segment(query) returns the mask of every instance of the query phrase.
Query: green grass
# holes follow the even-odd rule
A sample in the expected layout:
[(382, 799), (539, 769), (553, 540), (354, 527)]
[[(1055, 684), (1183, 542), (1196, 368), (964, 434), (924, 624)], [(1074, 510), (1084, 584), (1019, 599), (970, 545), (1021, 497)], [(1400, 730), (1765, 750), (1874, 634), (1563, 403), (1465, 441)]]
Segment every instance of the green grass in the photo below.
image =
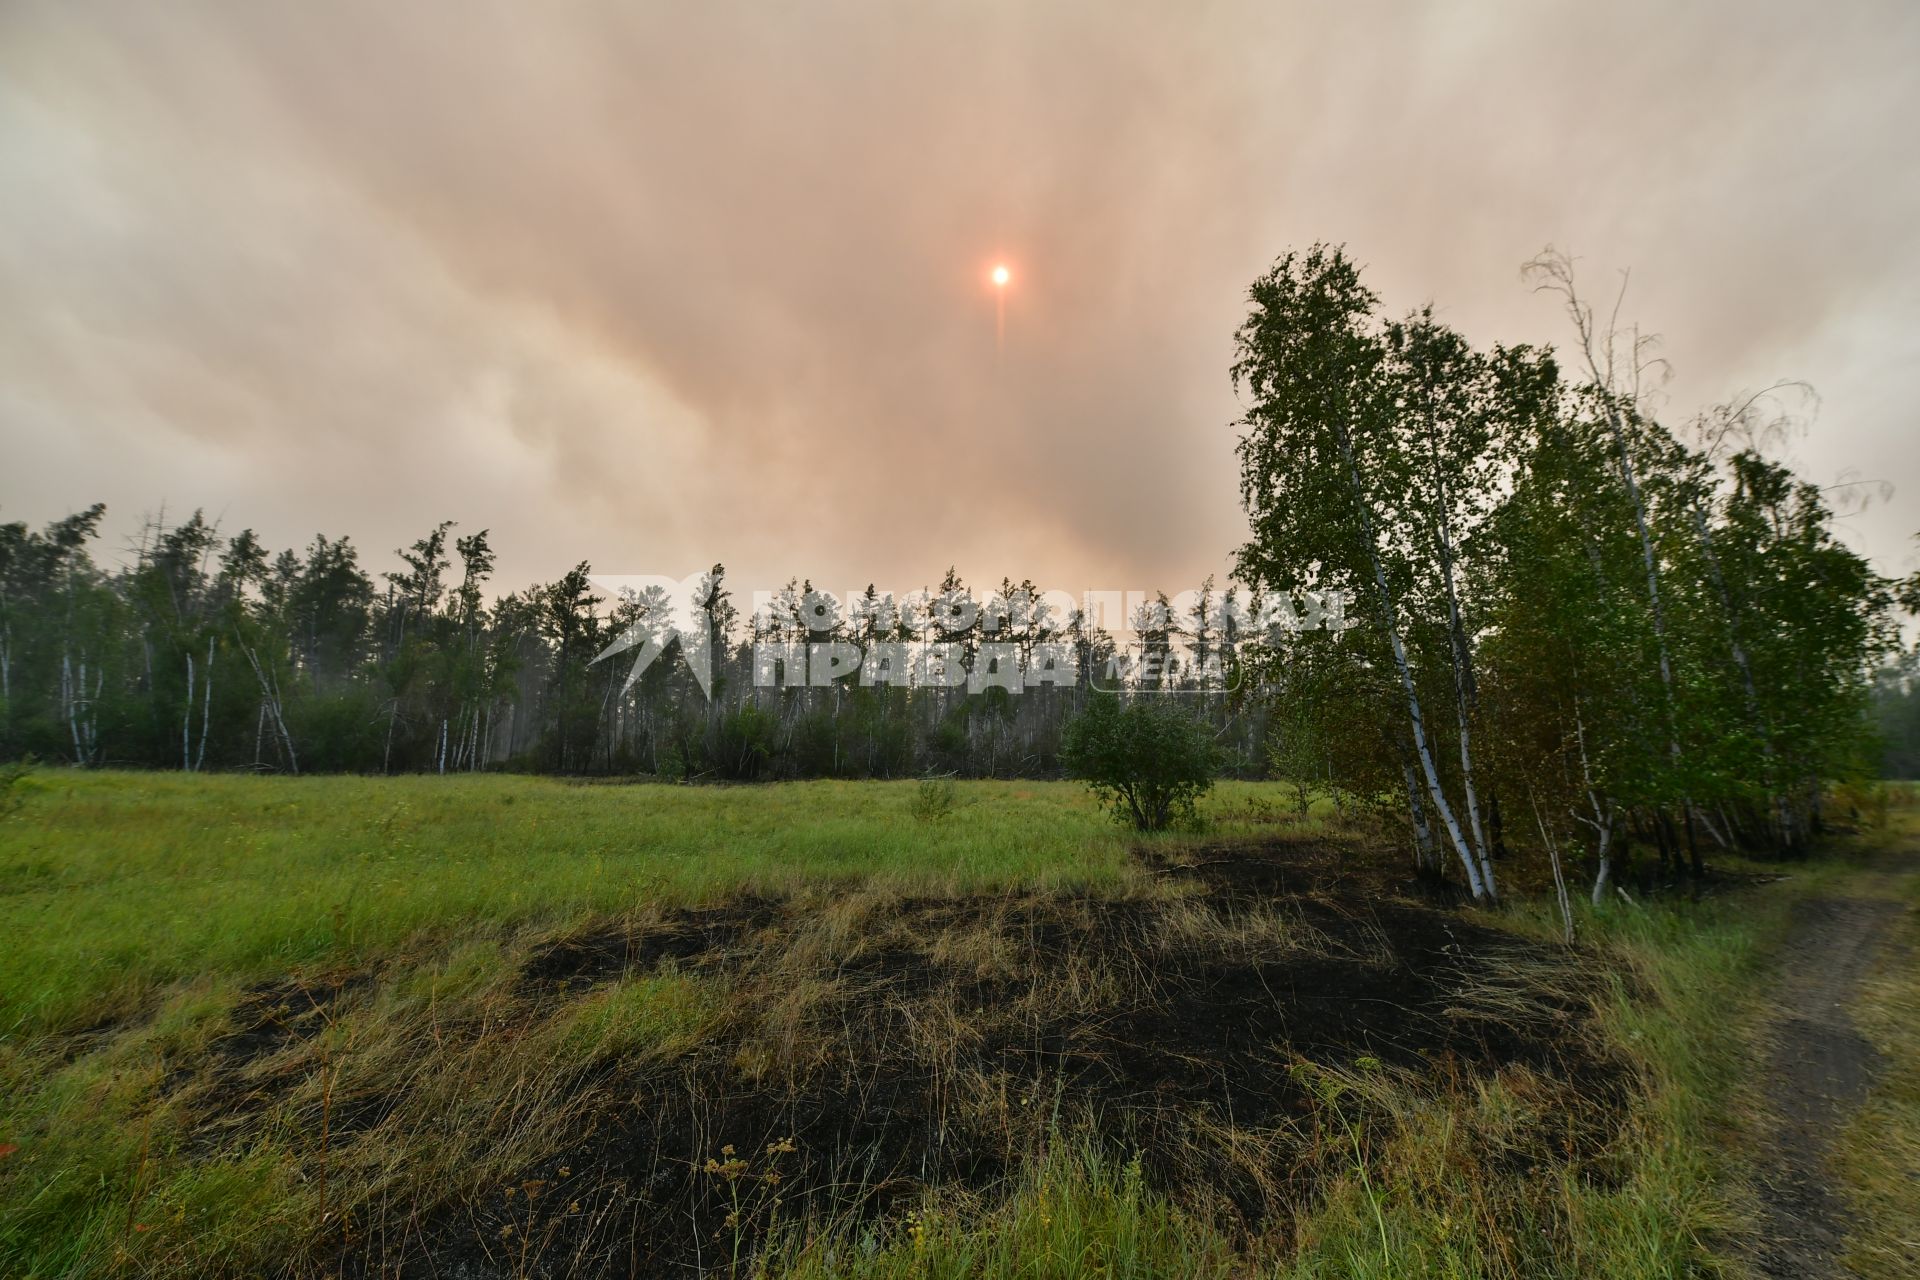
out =
[[(419, 1111), (442, 1120), (471, 1108), (476, 1145), (502, 1106), (524, 1110), (531, 1126), (482, 1151), (439, 1139), (408, 1155), (412, 1178), (467, 1183), (511, 1169), (564, 1115), (551, 1065), (684, 1050), (724, 1011), (726, 990), (704, 979), (667, 973), (618, 983), (561, 1005), (520, 1039), (489, 1034), (459, 1063), (436, 1059), (430, 1028), (520, 1015), (510, 997), (518, 966), (538, 939), (599, 920), (753, 894), (856, 892), (955, 894), (1014, 888), (1151, 891), (1127, 859), (1134, 837), (1103, 815), (1080, 786), (1062, 783), (960, 782), (953, 811), (932, 822), (914, 818), (915, 784), (810, 782), (748, 788), (594, 785), (525, 777), (270, 778), (40, 770), (15, 788), (24, 804), (0, 828), (0, 1142), (22, 1141), (19, 1155), (0, 1158), (0, 1272), (249, 1269), (292, 1248), (322, 1215), (314, 1164), (327, 1162), (318, 1079), (343, 1092), (408, 1078)], [(235, 1029), (249, 987), (288, 975), (381, 971), (377, 999), (257, 1069), (311, 1077), (279, 1103), (265, 1143), (248, 1150), (189, 1154), (184, 1107), (161, 1083)], [(1269, 787), (1227, 784), (1211, 803), (1217, 832), (1269, 822)], [(389, 1169), (335, 1170), (332, 1213), (352, 1185), (363, 1199), (386, 1194)]]
[(711, 984), (672, 973), (621, 980), (574, 1003), (559, 1029), (555, 1051), (577, 1061), (593, 1061), (667, 1052), (694, 1044), (720, 1013), (720, 1001)]
[(760, 1273), (795, 1280), (991, 1280), (1016, 1276), (1026, 1280), (1225, 1280), (1234, 1273), (1235, 1251), (1224, 1237), (1145, 1188), (1138, 1162), (1114, 1160), (1085, 1135), (1059, 1139), (1025, 1168), (1015, 1188), (999, 1204), (946, 1206), (934, 1202), (880, 1226), (782, 1241), (778, 1234)]
[(824, 884), (877, 880), (924, 892), (959, 892), (1012, 885), (1114, 885), (1126, 875), (1126, 837), (1068, 784), (973, 782), (959, 786), (960, 811), (940, 823), (915, 823), (908, 812), (914, 784), (809, 782), (743, 789), (648, 785), (584, 787), (550, 779), (508, 777), (259, 779), (246, 777), (44, 772), (35, 777), (23, 814), (0, 826), (0, 927), (10, 944), (0, 952), (0, 1033), (76, 1026), (137, 1008), (161, 983), (209, 972), (254, 976), (319, 965), (363, 963), (421, 933), (443, 936), (475, 921), (499, 928), (621, 912), (641, 903), (701, 903), (743, 893), (777, 894)]
[[(0, 828), (0, 1144), (20, 1144), (0, 1161), (0, 1273), (26, 1275), (267, 1274), (328, 1230), (379, 1217), (425, 1188), (495, 1189), (550, 1152), (601, 1063), (689, 1054), (736, 1013), (728, 976), (670, 967), (537, 1006), (517, 990), (521, 966), (543, 939), (668, 907), (789, 893), (818, 906), (817, 933), (882, 927), (889, 897), (1037, 888), (1131, 895), (1170, 892), (1128, 859), (1134, 842), (1071, 783), (964, 782), (944, 817), (914, 817), (915, 783), (799, 783), (750, 788), (596, 785), (517, 777), (271, 779), (41, 771), (26, 783), (23, 808)], [(781, 1221), (768, 1183), (740, 1174), (744, 1255), (770, 1240), (775, 1272), (811, 1280), (1121, 1277), (1667, 1277), (1727, 1275), (1749, 1222), (1734, 1138), (1748, 1114), (1755, 990), (1794, 897), (1844, 882), (1858, 863), (1845, 857), (1800, 870), (1789, 883), (1709, 902), (1581, 907), (1577, 925), (1594, 958), (1580, 970), (1602, 1036), (1633, 1063), (1639, 1094), (1597, 1177), (1591, 1160), (1517, 1172), (1502, 1161), (1540, 1126), (1543, 1094), (1524, 1070), (1435, 1089), (1366, 1068), (1323, 1078), (1330, 1177), (1284, 1238), (1232, 1241), (1204, 1216), (1145, 1186), (1128, 1150), (1081, 1131), (1056, 1137), (991, 1194), (932, 1192), (910, 1214), (855, 1226)], [(1888, 970), (1873, 996), (1870, 1031), (1901, 1064), (1850, 1145), (1849, 1178), (1871, 1227), (1858, 1245), (1867, 1274), (1902, 1274), (1885, 1260), (1920, 1218), (1904, 1179), (1919, 1148), (1911, 971)], [(378, 982), (313, 1036), (253, 1060), (235, 1081), (204, 1067), (217, 1040), (250, 1024), (257, 983), (374, 973)], [(1303, 821), (1276, 784), (1225, 784), (1202, 806), (1211, 830), (1156, 838), (1166, 844), (1331, 828), (1325, 796)], [(378, 1142), (330, 1143), (330, 1117), (402, 1082), (406, 1101)], [(236, 1145), (194, 1146), (193, 1127), (254, 1090), (289, 1081)], [(1518, 901), (1497, 918), (1535, 939), (1559, 936), (1550, 902)]]
[[(531, 777), (281, 778), (47, 770), (28, 779), (24, 813), (0, 825), (0, 927), (10, 944), (0, 952), (0, 1035), (72, 1027), (133, 1012), (164, 983), (209, 972), (252, 977), (316, 966), (363, 964), (422, 935), (445, 936), (475, 922), (493, 928), (554, 925), (649, 904), (698, 904), (737, 895), (875, 882), (913, 892), (960, 893), (1016, 886), (1114, 888), (1129, 878), (1127, 849), (1136, 839), (1102, 814), (1082, 787), (1069, 783), (971, 781), (958, 784), (956, 810), (937, 822), (913, 820), (914, 782), (801, 782), (747, 788), (577, 784)], [(1271, 821), (1281, 797), (1273, 784), (1226, 783), (1203, 806), (1221, 835)], [(1320, 826), (1332, 805), (1321, 799), (1308, 826)]]

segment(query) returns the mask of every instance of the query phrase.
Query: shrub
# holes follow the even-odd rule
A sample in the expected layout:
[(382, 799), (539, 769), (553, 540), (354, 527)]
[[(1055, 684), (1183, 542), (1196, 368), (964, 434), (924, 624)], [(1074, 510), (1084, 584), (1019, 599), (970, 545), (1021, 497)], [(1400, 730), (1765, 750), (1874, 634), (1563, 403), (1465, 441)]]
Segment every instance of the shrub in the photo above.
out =
[(0, 818), (4, 818), (19, 810), (24, 805), (26, 788), (23, 784), (35, 768), (35, 760), (29, 756), (15, 762), (0, 764)]
[(1146, 697), (1124, 706), (1117, 696), (1097, 695), (1066, 728), (1061, 755), (1072, 775), (1086, 780), (1100, 802), (1120, 820), (1130, 821), (1138, 830), (1155, 831), (1193, 815), (1195, 802), (1212, 788), (1219, 755), (1208, 727), (1170, 698)]
[(952, 776), (931, 776), (921, 780), (909, 805), (913, 818), (921, 822), (932, 822), (943, 818), (952, 812), (956, 803), (956, 789)]

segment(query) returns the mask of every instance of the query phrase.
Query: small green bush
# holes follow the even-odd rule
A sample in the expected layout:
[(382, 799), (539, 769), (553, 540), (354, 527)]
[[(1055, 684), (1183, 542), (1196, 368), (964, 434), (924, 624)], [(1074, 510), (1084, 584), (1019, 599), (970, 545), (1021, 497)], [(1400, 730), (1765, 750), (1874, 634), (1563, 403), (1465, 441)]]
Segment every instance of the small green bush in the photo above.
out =
[(0, 818), (5, 818), (16, 812), (24, 805), (26, 788), (23, 783), (35, 770), (35, 761), (29, 756), (20, 760), (0, 765)]
[(1084, 711), (1068, 724), (1063, 738), (1062, 757), (1072, 775), (1086, 780), (1096, 796), (1119, 820), (1129, 821), (1139, 830), (1156, 831), (1193, 817), (1195, 802), (1213, 787), (1220, 757), (1209, 729), (1171, 697), (1143, 697), (1124, 705), (1118, 696), (1095, 695)]
[(940, 820), (952, 812), (956, 804), (956, 789), (952, 776), (932, 776), (921, 779), (910, 802), (910, 811), (917, 821), (928, 823)]

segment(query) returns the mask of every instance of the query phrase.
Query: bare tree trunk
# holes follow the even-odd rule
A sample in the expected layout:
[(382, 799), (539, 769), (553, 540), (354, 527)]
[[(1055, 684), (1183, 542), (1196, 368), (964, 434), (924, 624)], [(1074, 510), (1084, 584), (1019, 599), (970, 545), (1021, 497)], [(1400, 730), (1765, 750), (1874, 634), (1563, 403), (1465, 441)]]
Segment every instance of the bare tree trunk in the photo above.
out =
[[(63, 653), (62, 668), (62, 698), (75, 753), (75, 763), (84, 765), (88, 762), (83, 746), (78, 720), (75, 686), (70, 650)], [(84, 682), (84, 666), (83, 662), (80, 679)]]
[(1530, 797), (1544, 844), (1548, 853), (1556, 891), (1556, 897), (1563, 924), (1563, 941), (1570, 946), (1574, 940), (1574, 927), (1571, 915), (1570, 900), (1557, 845), (1545, 822), (1536, 798)]
[(1694, 816), (1698, 819), (1701, 825), (1720, 847), (1724, 850), (1731, 848), (1728, 838), (1714, 824), (1706, 809), (1697, 807), (1694, 811)]
[[(1466, 873), (1471, 894), (1476, 900), (1495, 897), (1495, 892), (1490, 876), (1483, 876), (1444, 791), (1426, 734), (1424, 718), (1404, 645), (1397, 626), (1389, 620), (1389, 638), (1395, 664), (1406, 699), (1414, 747), (1422, 768), (1430, 797)], [(1376, 561), (1375, 570), (1382, 597), (1390, 607), (1391, 599), (1383, 571)]]
[(208, 650), (203, 681), (204, 688), (203, 697), (202, 734), (194, 765), (194, 771), (202, 771), (208, 738), (210, 734), (210, 711), (213, 682), (214, 638), (210, 633), (208, 640)]
[(260, 662), (257, 652), (243, 640), (239, 640), (239, 647), (253, 669), (262, 692), (263, 706), (277, 731), (286, 754), (290, 772), (298, 776), (299, 770), (293, 738), (285, 721), (276, 677)]
[(1592, 895), (1592, 902), (1596, 907), (1601, 904), (1611, 878), (1611, 867), (1610, 844), (1613, 832), (1612, 818), (1610, 814), (1598, 827), (1597, 846), (1597, 868)]
[(1451, 528), (1446, 513), (1447, 492), (1444, 483), (1438, 480), (1436, 460), (1436, 493), (1439, 515), (1436, 525), (1436, 535), (1449, 618), (1449, 642), (1455, 697), (1464, 796), (1474, 851), (1479, 861), (1483, 878), (1491, 886), (1493, 873), (1477, 795), (1471, 748), (1471, 721), (1477, 699), (1471, 652), (1459, 603), (1455, 578)]
[(284, 718), (280, 692), (277, 685), (277, 678), (270, 675), (272, 694), (271, 708), (273, 719), (278, 725), (288, 758), (290, 772), (297, 776), (299, 772), (297, 756), (292, 736)]
[(1576, 812), (1575, 816), (1595, 829), (1597, 869), (1592, 896), (1593, 905), (1598, 906), (1602, 902), (1611, 872), (1610, 847), (1615, 819), (1616, 805), (1610, 800), (1603, 803), (1594, 784), (1585, 739), (1583, 722), (1576, 697), (1574, 701), (1574, 719), (1583, 783), (1594, 816), (1589, 820)]
[(182, 771), (193, 771), (193, 758), (191, 740), (191, 724), (195, 687), (195, 667), (193, 655), (190, 651), (185, 655), (186, 667), (186, 691), (182, 730)]

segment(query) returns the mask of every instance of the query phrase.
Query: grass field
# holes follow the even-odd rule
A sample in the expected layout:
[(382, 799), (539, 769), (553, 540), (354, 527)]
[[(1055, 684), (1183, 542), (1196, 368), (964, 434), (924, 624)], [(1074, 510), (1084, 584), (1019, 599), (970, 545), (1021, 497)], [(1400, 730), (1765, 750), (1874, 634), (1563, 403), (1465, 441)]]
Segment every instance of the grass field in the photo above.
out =
[(554, 926), (639, 905), (692, 905), (744, 894), (782, 894), (823, 886), (880, 883), (915, 892), (959, 893), (1014, 885), (1119, 887), (1127, 878), (1126, 842), (1077, 787), (1045, 783), (962, 783), (951, 819), (923, 825), (908, 815), (913, 784), (813, 782), (750, 789), (575, 785), (550, 779), (501, 777), (264, 779), (235, 776), (41, 773), (32, 779), (27, 819), (6, 828), (0, 925), (14, 941), (0, 960), (0, 1028), (52, 1030), (126, 1014), (172, 979), (219, 974), (240, 979), (307, 966), (362, 963), (470, 927)]
[(1279, 787), (1232, 783), (1206, 801), (1207, 829), (1139, 843), (1068, 783), (959, 783), (952, 813), (917, 819), (914, 783), (807, 783), (748, 788), (589, 785), (528, 778), (272, 779), (46, 772), (0, 837), (0, 1272), (8, 1275), (707, 1274), (826, 1276), (1683, 1276), (1726, 1270), (1748, 1221), (1725, 1131), (1740, 1099), (1747, 992), (1794, 890), (1583, 914), (1572, 951), (1543, 906), (1465, 913), (1415, 899), (1383, 834), (1323, 811), (1295, 819)]

